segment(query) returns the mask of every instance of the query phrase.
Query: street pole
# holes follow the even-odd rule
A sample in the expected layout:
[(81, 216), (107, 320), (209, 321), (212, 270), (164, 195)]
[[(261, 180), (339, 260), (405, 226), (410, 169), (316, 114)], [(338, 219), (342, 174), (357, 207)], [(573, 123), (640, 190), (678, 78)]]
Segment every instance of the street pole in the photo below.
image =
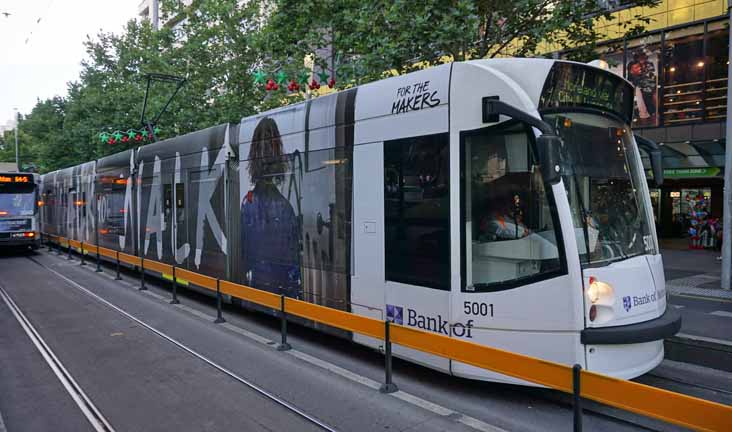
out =
[(19, 114), (17, 107), (15, 110), (15, 165), (16, 171), (20, 172), (20, 158), (18, 155), (18, 127), (20, 127), (20, 112)]
[(151, 5), (151, 18), (153, 30), (158, 30), (159, 28), (159, 0), (152, 0)]
[[(727, 85), (727, 98), (726, 119), (724, 183), (723, 200), (723, 231), (722, 254), (722, 273), (721, 284), (723, 289), (728, 290), (732, 288), (731, 282), (732, 272), (732, 103), (732, 86)], [(728, 35), (728, 84), (732, 73), (732, 68), (729, 64), (729, 60), (732, 60), (732, 27), (730, 27), (730, 35)], [(728, 0), (728, 18), (732, 25), (732, 0)]]

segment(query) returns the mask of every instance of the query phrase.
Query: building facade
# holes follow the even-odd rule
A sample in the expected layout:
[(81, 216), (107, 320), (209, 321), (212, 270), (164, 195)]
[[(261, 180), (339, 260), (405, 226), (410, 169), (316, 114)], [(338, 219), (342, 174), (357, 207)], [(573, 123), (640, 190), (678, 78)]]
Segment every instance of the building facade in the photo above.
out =
[[(597, 22), (607, 39), (598, 55), (607, 61), (612, 70), (632, 82), (636, 87), (633, 126), (635, 132), (660, 144), (663, 152), (664, 182), (660, 187), (651, 179), (650, 167), (647, 163), (652, 202), (659, 236), (668, 239), (685, 239), (692, 248), (716, 248), (720, 243), (716, 234), (720, 231), (723, 203), (723, 187), (728, 75), (729, 32), (726, 0), (664, 0), (657, 7), (621, 9), (614, 13), (618, 20)], [(639, 14), (650, 19), (644, 34), (633, 39), (617, 38), (624, 33), (623, 24)]]

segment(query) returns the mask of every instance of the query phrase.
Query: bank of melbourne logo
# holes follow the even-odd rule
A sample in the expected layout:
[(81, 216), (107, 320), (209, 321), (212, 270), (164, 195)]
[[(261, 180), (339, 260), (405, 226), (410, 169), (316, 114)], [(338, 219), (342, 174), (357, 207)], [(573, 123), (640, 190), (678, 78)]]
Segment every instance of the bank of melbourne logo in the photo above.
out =
[(631, 296), (624, 296), (623, 299), (623, 306), (626, 312), (630, 312), (629, 311), (631, 308), (632, 307)]
[(397, 324), (403, 325), (403, 307), (387, 304), (386, 307), (387, 316), (387, 320), (393, 322)]

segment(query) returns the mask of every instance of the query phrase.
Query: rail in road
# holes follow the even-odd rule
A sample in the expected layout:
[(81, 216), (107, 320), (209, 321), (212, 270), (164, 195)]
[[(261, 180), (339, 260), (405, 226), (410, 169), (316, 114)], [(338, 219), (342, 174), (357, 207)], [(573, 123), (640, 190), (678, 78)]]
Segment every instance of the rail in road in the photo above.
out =
[(179, 268), (174, 266), (67, 238), (44, 234), (47, 240), (61, 247), (77, 250), (82, 254), (101, 256), (137, 267), (141, 269), (141, 283), (144, 284), (144, 270), (150, 270), (184, 279), (189, 283), (215, 292), (220, 303), (221, 294), (225, 294), (277, 311), (283, 319), (283, 346), (286, 346), (286, 315), (293, 315), (337, 328), (384, 340), (386, 349), (386, 375), (383, 389), (389, 392), (390, 378), (390, 344), (396, 344), (451, 359), (541, 385), (575, 395), (574, 403), (578, 406), (583, 398), (681, 426), (706, 431), (727, 430), (732, 422), (732, 407), (706, 400), (638, 383), (615, 378), (569, 366), (441, 335), (399, 325), (294, 299)]
[[(261, 318), (272, 324), (272, 317), (266, 314), (229, 314), (227, 323), (213, 324), (216, 313), (204, 313), (186, 304), (169, 306), (169, 295), (161, 295), (160, 290), (169, 291), (169, 281), (149, 277), (148, 290), (138, 291), (135, 282), (136, 273), (124, 269), (122, 281), (116, 281), (107, 271), (96, 273), (92, 265), (80, 266), (76, 255), (72, 261), (55, 254), (29, 252), (21, 255), (0, 254), (0, 280), (88, 394), (117, 430), (311, 430), (293, 419), (283, 426), (283, 418), (291, 417), (281, 408), (256, 401), (264, 397), (246, 396), (254, 392), (222, 373), (214, 374), (208, 364), (110, 307), (102, 299), (238, 375), (256, 384), (306, 413), (339, 430), (364, 431), (388, 429), (397, 430), (505, 432), (499, 425), (512, 424), (507, 430), (516, 430), (515, 422), (497, 413), (474, 412), (465, 413), (461, 404), (437, 405), (404, 390), (388, 395), (373, 395), (380, 382), (343, 369), (300, 350), (300, 345), (284, 354), (275, 350), (276, 342), (252, 331), (241, 319)], [(86, 430), (67, 425), (78, 409), (75, 405), (66, 410), (62, 427), (53, 422), (60, 410), (47, 410), (48, 404), (34, 403), (36, 410), (25, 409), (30, 398), (17, 399), (14, 393), (26, 392), (29, 373), (23, 373), (15, 381), (8, 375), (24, 359), (0, 350), (0, 387), (11, 391), (0, 392), (0, 405), (10, 430)], [(554, 429), (566, 429), (567, 413), (543, 403), (543, 416), (558, 425)], [(32, 372), (47, 372), (37, 395), (46, 396), (45, 387), (57, 381), (44, 362)], [(16, 327), (16, 334), (23, 333), (20, 328), (0, 300), (0, 322)], [(588, 414), (585, 422), (615, 430), (618, 423)], [(10, 341), (17, 347), (35, 351), (25, 336), (21, 334)], [(28, 413), (36, 421), (53, 427), (27, 427)], [(293, 336), (299, 345), (302, 341), (298, 335), (305, 327), (295, 326)], [(517, 430), (535, 430), (534, 424), (546, 425), (545, 419)], [(68, 398), (59, 384), (56, 399)], [(7, 341), (7, 333), (0, 331), (0, 345)], [(377, 354), (358, 345), (348, 345), (360, 348), (371, 356)], [(198, 293), (198, 297), (210, 302), (212, 298)], [(185, 290), (186, 300), (195, 292)], [(638, 430), (630, 424), (622, 430)]]

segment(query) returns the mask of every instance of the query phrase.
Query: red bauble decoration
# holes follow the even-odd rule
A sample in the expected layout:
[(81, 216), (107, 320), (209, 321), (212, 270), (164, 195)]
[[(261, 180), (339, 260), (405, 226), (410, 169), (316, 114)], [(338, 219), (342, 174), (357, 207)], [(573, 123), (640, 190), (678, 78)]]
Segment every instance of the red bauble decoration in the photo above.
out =
[(142, 140), (142, 135), (138, 133), (139, 134), (136, 134), (134, 139), (136, 140), (134, 141), (138, 141), (138, 142)]
[(320, 88), (320, 84), (314, 79), (312, 79), (312, 80), (308, 87), (312, 90), (318, 89)]
[(125, 143), (127, 143), (129, 141), (129, 137), (126, 135), (122, 137), (121, 141)]
[(328, 82), (328, 87), (332, 89), (335, 85), (336, 83), (335, 79), (331, 78)]
[(275, 91), (279, 89), (279, 85), (272, 79), (269, 79), (265, 87), (266, 90), (269, 91)]
[(291, 80), (287, 88), (288, 88), (288, 91), (295, 92), (293, 91), (298, 91), (300, 87), (298, 83), (293, 80)]

